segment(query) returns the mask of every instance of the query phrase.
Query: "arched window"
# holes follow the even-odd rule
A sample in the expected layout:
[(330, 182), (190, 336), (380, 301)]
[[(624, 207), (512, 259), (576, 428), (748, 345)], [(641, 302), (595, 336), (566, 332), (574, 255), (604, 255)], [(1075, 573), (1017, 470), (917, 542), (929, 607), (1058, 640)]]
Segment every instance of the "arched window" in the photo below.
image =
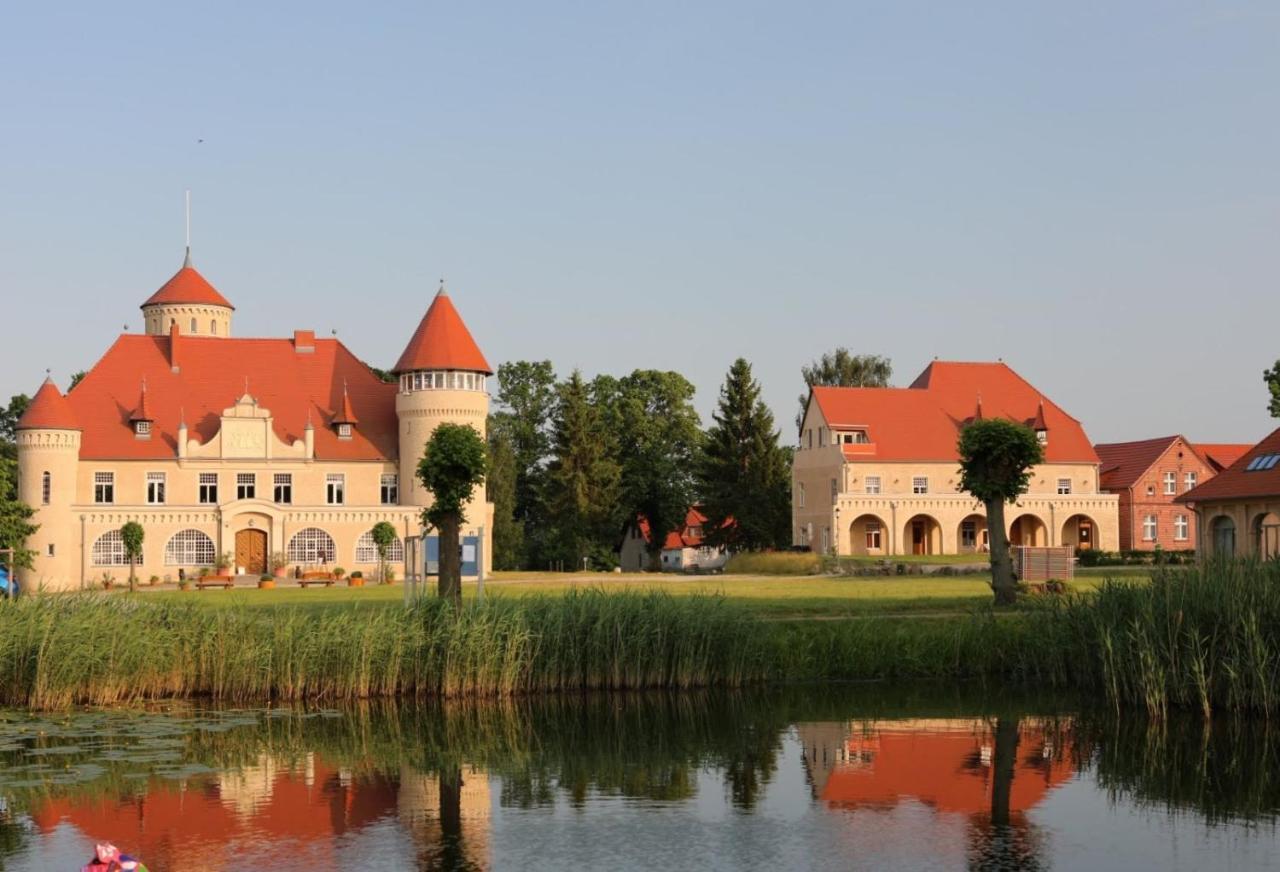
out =
[(293, 535), (289, 542), (287, 556), (289, 563), (305, 564), (328, 563), (336, 562), (336, 551), (333, 539), (328, 533), (318, 528), (310, 527), (301, 530)]
[(210, 326), (210, 335), (217, 335), (217, 323), (216, 319), (211, 319)]
[[(366, 532), (357, 539), (355, 550), (355, 562), (359, 564), (368, 564), (377, 563), (379, 559), (376, 545), (370, 532)], [(387, 560), (393, 562), (404, 562), (404, 547), (401, 539), (397, 538), (388, 548), (387, 555)]]
[[(129, 562), (125, 550), (120, 530), (110, 530), (103, 534), (94, 542), (91, 552), (91, 561), (94, 566), (126, 566)], [(139, 565), (145, 561), (140, 553), (138, 560)]]
[(197, 319), (194, 317), (192, 317), (190, 322), (191, 326), (190, 328), (192, 333), (194, 334), (198, 332), (197, 323)]
[(47, 506), (50, 502), (51, 496), (51, 472), (45, 471), (42, 476), (42, 504)]
[(166, 544), (164, 564), (174, 566), (212, 566), (216, 558), (214, 545), (212, 539), (202, 531), (195, 529), (184, 529), (173, 535)]

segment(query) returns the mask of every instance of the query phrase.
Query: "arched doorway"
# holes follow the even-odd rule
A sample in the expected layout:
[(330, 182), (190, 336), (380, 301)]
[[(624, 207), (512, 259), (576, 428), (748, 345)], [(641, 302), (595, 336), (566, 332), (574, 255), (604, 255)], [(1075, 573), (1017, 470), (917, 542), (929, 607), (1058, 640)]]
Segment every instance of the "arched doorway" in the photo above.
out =
[(1269, 559), (1280, 556), (1280, 517), (1273, 513), (1267, 513), (1256, 517), (1253, 523), (1253, 541), (1256, 553), (1261, 559)]
[(1098, 527), (1091, 517), (1083, 514), (1076, 514), (1068, 518), (1064, 524), (1060, 541), (1062, 545), (1080, 551), (1094, 550), (1098, 547), (1097, 541)]
[(267, 571), (267, 536), (264, 530), (250, 528), (237, 531), (235, 539), (235, 565), (239, 570), (251, 575), (261, 575)]
[(938, 554), (942, 552), (942, 545), (941, 528), (936, 519), (926, 514), (920, 514), (914, 516), (907, 521), (904, 528), (903, 545), (905, 553), (916, 555)]
[(960, 522), (957, 533), (958, 552), (964, 554), (985, 552), (989, 551), (989, 540), (987, 523), (985, 516), (975, 513), (966, 517)]
[(1037, 516), (1030, 514), (1024, 514), (1015, 518), (1010, 526), (1009, 541), (1011, 546), (1043, 547), (1048, 545), (1046, 528), (1044, 522)]
[(887, 527), (883, 520), (874, 514), (865, 514), (858, 517), (849, 525), (849, 543), (850, 553), (854, 555), (879, 555), (888, 553), (889, 544)]
[(1226, 516), (1219, 516), (1213, 520), (1210, 528), (1211, 534), (1212, 550), (1214, 554), (1224, 556), (1234, 556), (1236, 550), (1235, 543), (1235, 525), (1233, 520)]

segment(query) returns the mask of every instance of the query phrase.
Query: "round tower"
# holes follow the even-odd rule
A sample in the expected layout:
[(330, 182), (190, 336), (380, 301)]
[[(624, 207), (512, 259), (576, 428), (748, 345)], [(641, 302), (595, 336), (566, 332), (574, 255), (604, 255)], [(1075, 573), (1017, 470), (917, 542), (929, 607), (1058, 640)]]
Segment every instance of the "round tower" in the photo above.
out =
[(73, 517), (72, 506), (76, 499), (77, 477), (82, 430), (71, 406), (50, 378), (46, 379), (17, 424), (16, 431), (19, 498), (36, 511), (31, 523), (39, 525), (37, 531), (26, 541), (26, 548), (34, 553), (31, 568), (19, 570), (18, 576), (24, 591), (77, 589), (81, 582), (78, 526)]
[(169, 335), (172, 327), (176, 326), (180, 334), (219, 337), (229, 337), (231, 333), (231, 319), (234, 307), (193, 267), (189, 247), (182, 268), (141, 306), (144, 318), (144, 332), (149, 335)]
[[(485, 437), (489, 406), (486, 379), (493, 371), (472, 337), (442, 285), (393, 370), (400, 380), (395, 406), (399, 423), (399, 471), (401, 503), (426, 507), (432, 498), (418, 480), (416, 470), (427, 442), (436, 428), (443, 423), (469, 424)], [(490, 526), (484, 507), (487, 503), (486, 490), (481, 486), (472, 505), (468, 507), (464, 527), (486, 526), (486, 537)]]

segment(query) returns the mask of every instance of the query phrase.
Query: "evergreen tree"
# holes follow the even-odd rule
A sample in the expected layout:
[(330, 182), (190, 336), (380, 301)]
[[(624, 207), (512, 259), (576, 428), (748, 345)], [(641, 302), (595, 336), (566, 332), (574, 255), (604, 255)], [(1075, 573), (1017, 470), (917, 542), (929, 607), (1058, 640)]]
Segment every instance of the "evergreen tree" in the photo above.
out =
[(524, 544), (521, 566), (541, 564), (548, 546), (548, 517), (542, 499), (550, 447), (550, 423), (557, 399), (556, 379), (551, 361), (510, 361), (498, 367), (497, 409), (491, 417), (491, 432), (502, 432), (509, 441), (515, 460), (515, 473), (513, 517), (524, 528)]
[(740, 357), (733, 364), (722, 387), (713, 426), (709, 429), (699, 470), (698, 483), (707, 522), (704, 527), (707, 541), (712, 545), (724, 545), (734, 551), (784, 547), (790, 539), (790, 466), (788, 453), (779, 446), (772, 413), (760, 398), (760, 386), (753, 378), (750, 364)]
[(489, 436), (489, 469), (487, 477), (488, 497), (494, 505), (493, 544), (493, 567), (497, 570), (514, 570), (522, 567), (524, 553), (524, 522), (515, 518), (516, 484), (516, 460), (510, 438), (503, 428), (491, 428)]
[(600, 562), (612, 553), (619, 526), (617, 511), (621, 470), (614, 458), (604, 420), (579, 372), (575, 370), (571, 377), (560, 387), (552, 425), (552, 459), (548, 467), (545, 494), (548, 515), (552, 520), (554, 550), (550, 552), (573, 568), (580, 568), (586, 558)]

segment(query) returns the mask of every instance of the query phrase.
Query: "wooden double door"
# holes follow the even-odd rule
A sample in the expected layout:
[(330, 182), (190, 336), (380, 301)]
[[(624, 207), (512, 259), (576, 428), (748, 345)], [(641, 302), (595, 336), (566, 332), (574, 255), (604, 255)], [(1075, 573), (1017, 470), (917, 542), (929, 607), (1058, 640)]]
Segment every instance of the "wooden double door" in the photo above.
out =
[(255, 575), (260, 575), (266, 572), (267, 564), (267, 537), (265, 531), (252, 529), (237, 531), (235, 543), (235, 564), (248, 574)]

